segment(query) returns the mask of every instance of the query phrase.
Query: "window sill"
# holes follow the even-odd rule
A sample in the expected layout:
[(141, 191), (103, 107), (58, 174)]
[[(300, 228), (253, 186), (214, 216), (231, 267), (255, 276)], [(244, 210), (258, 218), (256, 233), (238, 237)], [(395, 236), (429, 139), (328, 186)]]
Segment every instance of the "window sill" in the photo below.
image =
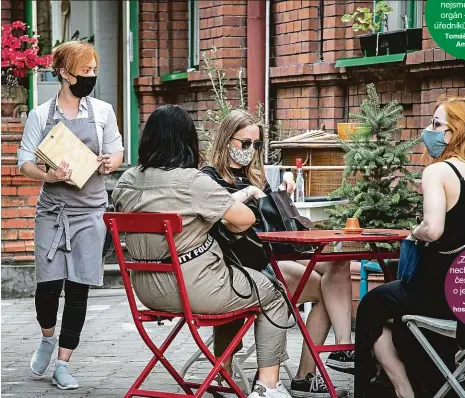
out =
[(181, 72), (167, 73), (160, 76), (161, 80), (163, 83), (171, 81), (182, 80), (187, 80), (188, 76), (188, 72), (186, 71)]
[(387, 55), (366, 57), (348, 58), (343, 58), (336, 60), (336, 67), (350, 67), (370, 65), (387, 63), (396, 62), (400, 62), (404, 60), (407, 54), (405, 52), (400, 54), (393, 54)]

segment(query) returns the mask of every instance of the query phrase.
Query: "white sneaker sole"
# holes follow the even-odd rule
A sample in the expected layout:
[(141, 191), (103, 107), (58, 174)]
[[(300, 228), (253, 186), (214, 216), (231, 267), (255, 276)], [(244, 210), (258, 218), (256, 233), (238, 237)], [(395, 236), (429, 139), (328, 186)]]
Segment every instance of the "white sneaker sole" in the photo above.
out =
[[(329, 398), (331, 397), (330, 393), (321, 393), (307, 392), (303, 391), (291, 390), (290, 393), (291, 396), (297, 398)], [(340, 398), (344, 398), (348, 396), (348, 392), (338, 392), (338, 397)]]
[(326, 362), (327, 367), (328, 366), (331, 366), (336, 368), (345, 369), (354, 369), (354, 362), (344, 362), (336, 361), (328, 359)]
[(66, 386), (61, 386), (63, 385), (58, 384), (55, 378), (53, 378), (52, 383), (54, 385), (58, 388), (62, 390), (68, 390), (80, 388), (78, 384), (74, 384)]
[(329, 398), (331, 397), (329, 393), (314, 393), (302, 391), (291, 390), (290, 394), (291, 394), (292, 397), (299, 398)]

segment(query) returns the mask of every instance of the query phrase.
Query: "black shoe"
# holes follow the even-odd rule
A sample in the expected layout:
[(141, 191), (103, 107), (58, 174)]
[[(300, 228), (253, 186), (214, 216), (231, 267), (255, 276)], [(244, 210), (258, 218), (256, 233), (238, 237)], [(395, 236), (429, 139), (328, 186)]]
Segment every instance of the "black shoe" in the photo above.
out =
[(354, 375), (354, 351), (338, 351), (336, 352), (332, 352), (328, 357), (326, 361), (326, 365), (330, 368), (337, 371)]
[[(291, 396), (295, 398), (329, 398), (331, 397), (328, 389), (323, 379), (320, 375), (315, 375), (309, 372), (304, 379), (293, 379), (291, 382)], [(343, 389), (335, 388), (339, 398), (348, 397), (348, 391)]]

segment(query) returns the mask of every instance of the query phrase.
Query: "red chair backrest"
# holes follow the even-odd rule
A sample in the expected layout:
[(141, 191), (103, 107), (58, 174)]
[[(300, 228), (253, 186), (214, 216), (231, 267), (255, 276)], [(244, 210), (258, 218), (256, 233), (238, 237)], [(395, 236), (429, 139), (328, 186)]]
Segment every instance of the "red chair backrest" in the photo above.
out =
[[(171, 272), (175, 274), (178, 284), (180, 296), (186, 318), (191, 319), (192, 315), (188, 299), (184, 281), (174, 240), (174, 233), (178, 233), (182, 232), (182, 219), (179, 214), (171, 213), (113, 213), (109, 212), (104, 214), (104, 221), (108, 229), (111, 233), (116, 255), (120, 268), (124, 286), (126, 291), (133, 316), (137, 316), (138, 311), (129, 275), (129, 270), (133, 270), (157, 272)], [(119, 235), (121, 233), (164, 234), (167, 243), (171, 262), (167, 263), (157, 263), (130, 261), (125, 259)]]

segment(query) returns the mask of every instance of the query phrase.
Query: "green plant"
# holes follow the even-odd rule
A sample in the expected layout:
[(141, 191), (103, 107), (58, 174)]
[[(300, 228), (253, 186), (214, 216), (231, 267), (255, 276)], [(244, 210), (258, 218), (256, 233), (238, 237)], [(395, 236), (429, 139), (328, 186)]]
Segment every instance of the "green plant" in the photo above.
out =
[[(79, 30), (76, 30), (76, 31), (71, 37), (69, 41), (79, 40), (84, 41), (86, 41), (91, 44), (95, 44), (95, 37), (96, 36), (92, 35), (89, 37), (85, 36), (87, 37), (80, 38), (80, 34)], [(66, 40), (60, 41), (61, 40), (56, 40), (56, 41), (52, 48), (53, 49), (66, 42)]]
[[(374, 84), (368, 84), (367, 89), (368, 98), (364, 99), (361, 105), (360, 113), (350, 114), (351, 118), (359, 122), (360, 126), (352, 136), (352, 141), (340, 141), (346, 153), (344, 159), (346, 167), (342, 186), (330, 195), (334, 197), (338, 196), (348, 200), (348, 204), (336, 206), (333, 210), (329, 210), (330, 214), (326, 227), (338, 229), (344, 227), (347, 218), (353, 217), (359, 218), (360, 224), (363, 228), (377, 228), (400, 229), (409, 228), (416, 223), (416, 217), (421, 214), (422, 206), (422, 198), (415, 188), (417, 173), (412, 173), (408, 168), (413, 147), (418, 143), (420, 139), (395, 142), (394, 135), (403, 129), (397, 123), (402, 117), (403, 107), (393, 100), (382, 108)], [(349, 177), (357, 177), (355, 184), (349, 181)]]
[(373, 34), (379, 31), (382, 23), (387, 27), (387, 21), (388, 15), (392, 13), (393, 9), (389, 6), (383, 1), (378, 1), (375, 6), (374, 14), (371, 9), (367, 7), (358, 7), (354, 13), (350, 14), (345, 14), (341, 17), (341, 21), (345, 23), (353, 22), (352, 28), (355, 32), (360, 31), (371, 31)]

